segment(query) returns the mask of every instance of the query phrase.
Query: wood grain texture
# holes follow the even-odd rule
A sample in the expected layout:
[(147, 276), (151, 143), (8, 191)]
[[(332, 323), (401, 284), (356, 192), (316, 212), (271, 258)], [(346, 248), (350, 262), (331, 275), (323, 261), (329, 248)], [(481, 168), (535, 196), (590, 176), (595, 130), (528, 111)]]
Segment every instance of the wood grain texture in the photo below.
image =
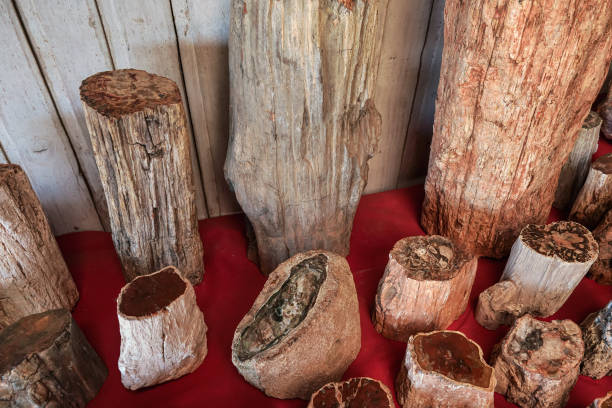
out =
[(569, 219), (578, 222), (592, 230), (595, 229), (605, 216), (606, 212), (612, 208), (612, 154), (606, 154), (596, 159), (591, 165), (587, 177), (572, 206), (569, 215)]
[(522, 227), (529, 223), (543, 223), (549, 214), (560, 169), (572, 147), (578, 132), (604, 80), (612, 55), (612, 0), (593, 0), (570, 2), (563, 0), (490, 2), (482, 0), (466, 4), (459, 0), (447, 0), (445, 11), (444, 47), (431, 150), (421, 222), (427, 233), (443, 235), (465, 244), (477, 255), (500, 257), (506, 255)]
[(582, 360), (581, 369), (581, 374), (595, 379), (599, 379), (612, 374), (612, 301), (599, 311), (590, 314), (580, 325), (585, 348), (584, 356)]
[(593, 231), (593, 235), (598, 244), (599, 250), (598, 258), (593, 264), (590, 269), (587, 276), (592, 279), (601, 284), (612, 285), (612, 210), (609, 210), (597, 227)]

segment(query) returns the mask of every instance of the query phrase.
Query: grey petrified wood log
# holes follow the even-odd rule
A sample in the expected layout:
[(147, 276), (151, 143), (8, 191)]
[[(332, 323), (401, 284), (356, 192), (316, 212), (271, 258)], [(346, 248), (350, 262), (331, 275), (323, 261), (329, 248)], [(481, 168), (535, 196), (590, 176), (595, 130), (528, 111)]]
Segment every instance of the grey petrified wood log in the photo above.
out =
[(7, 327), (0, 334), (0, 407), (37, 407), (44, 408), (57, 407), (78, 408), (85, 407), (88, 402), (95, 397), (107, 377), (107, 368), (85, 337), (67, 309), (58, 309), (30, 315)]
[(581, 375), (587, 375), (596, 379), (600, 379), (605, 376), (612, 374), (612, 300), (606, 307), (595, 313), (590, 314), (581, 324), (583, 338), (585, 349), (581, 370)]
[(593, 235), (599, 246), (599, 256), (589, 271), (587, 276), (602, 284), (612, 285), (612, 210), (608, 210), (608, 211), (600, 223), (593, 231)]
[(587, 177), (574, 203), (570, 212), (569, 218), (584, 225), (590, 229), (594, 229), (600, 222), (608, 210), (612, 208), (612, 153), (601, 156), (596, 159), (592, 164)]
[(125, 278), (128, 282), (137, 276), (147, 274), (169, 265), (176, 265), (193, 284), (200, 283), (203, 273), (202, 245), (198, 231), (189, 142), (184, 111), (178, 86), (169, 79), (138, 70), (129, 69), (98, 73), (83, 81), (80, 90), (93, 149), (107, 201), (114, 245), (122, 263)]
[(349, 242), (355, 210), (367, 179), (367, 161), (374, 154), (381, 129), (381, 118), (373, 103), (387, 0), (346, 0), (280, 1), (232, 0), (229, 47), (231, 111), (230, 137), (225, 168), (226, 177), (235, 191), (239, 202), (252, 223), (256, 235), (261, 271), (267, 274), (281, 262), (298, 252), (315, 249), (326, 249), (342, 255), (348, 254)]
[(2, 255), (0, 257), (0, 329), (28, 315), (58, 308), (72, 309), (78, 299), (79, 295), (71, 275), (63, 259), (37, 196), (36, 196), (24, 171), (18, 165), (0, 165), (0, 247)]
[(612, 391), (609, 392), (609, 393), (604, 396), (600, 398), (595, 399), (587, 408), (612, 408)]
[(335, 382), (327, 384), (314, 393), (311, 398), (307, 408), (330, 408), (335, 407), (339, 408), (343, 407), (352, 408), (394, 408), (393, 396), (388, 388), (382, 382), (366, 377), (355, 377), (342, 382)]
[(560, 170), (573, 146), (579, 130), (605, 78), (612, 54), (612, 0), (589, 0), (577, 2), (562, 0), (523, 1), (447, 0), (445, 7), (444, 45), (430, 157), (421, 222), (427, 233), (446, 236), (471, 248), (474, 254), (497, 257), (506, 256), (520, 231), (528, 223), (543, 224), (550, 211)]
[(122, 289), (117, 301), (117, 309), (121, 339), (120, 357), (118, 362), (122, 382), (125, 387), (133, 390), (178, 378), (193, 371), (200, 366), (207, 353), (206, 326), (203, 315), (197, 304), (193, 287), (175, 267), (167, 267), (157, 272), (136, 278)]

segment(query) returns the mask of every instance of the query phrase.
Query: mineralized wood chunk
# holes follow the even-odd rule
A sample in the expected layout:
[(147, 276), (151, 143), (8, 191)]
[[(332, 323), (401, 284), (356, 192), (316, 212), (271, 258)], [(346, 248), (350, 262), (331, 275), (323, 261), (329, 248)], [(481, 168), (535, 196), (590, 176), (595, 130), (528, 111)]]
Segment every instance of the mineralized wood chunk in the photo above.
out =
[(403, 408), (441, 408), (486, 407), (493, 408), (495, 381), (493, 370), (483, 359), (482, 351), (478, 344), (470, 340), (461, 333), (454, 331), (436, 331), (428, 333), (420, 333), (410, 337), (408, 342), (405, 358), (396, 381), (396, 389), (398, 400)]
[(598, 225), (606, 213), (612, 206), (612, 154), (607, 154), (600, 157), (593, 162), (587, 177), (572, 207), (569, 217), (572, 220), (580, 223), (592, 230)]
[(382, 382), (366, 377), (357, 377), (341, 382), (335, 382), (327, 384), (314, 393), (311, 398), (307, 408), (370, 408), (395, 408), (392, 395), (388, 388)]
[(377, 331), (387, 337), (395, 340), (407, 341), (411, 334), (446, 328), (465, 311), (476, 273), (477, 258), (457, 248), (455, 244), (448, 239), (440, 236), (418, 236), (405, 238), (397, 242), (390, 253), (387, 266), (378, 287), (372, 319)]
[(603, 119), (603, 123), (601, 128), (601, 132), (607, 140), (612, 140), (612, 81), (610, 84), (610, 88), (608, 91), (607, 96), (605, 101), (598, 106), (598, 112)]
[(610, 391), (606, 396), (599, 398), (595, 399), (587, 408), (612, 408), (612, 391)]
[(193, 288), (175, 267), (168, 267), (154, 273), (138, 277), (123, 287), (117, 301), (117, 309), (121, 338), (121, 346), (118, 364), (122, 382), (125, 387), (133, 390), (178, 378), (193, 371), (200, 366), (207, 353), (206, 333), (207, 329), (202, 312), (197, 305)]
[(601, 284), (612, 285), (612, 210), (609, 210), (595, 230), (593, 231), (593, 235), (599, 246), (599, 255), (597, 259), (593, 264), (588, 272), (587, 277), (591, 278)]
[(9, 326), (0, 333), (0, 407), (38, 407), (42, 408), (61, 407), (77, 408), (84, 407), (99, 391), (107, 376), (107, 369), (103, 362), (89, 343), (71, 316), (69, 311), (62, 308), (28, 316)]
[(607, 306), (596, 313), (590, 314), (581, 324), (582, 333), (585, 349), (581, 369), (581, 374), (589, 376), (595, 379), (600, 379), (605, 376), (612, 375), (612, 301)]
[(580, 328), (570, 320), (546, 322), (538, 321), (528, 314), (517, 320), (498, 348), (493, 359), (497, 384), (495, 391), (506, 396), (507, 400), (522, 407), (547, 408), (563, 407), (569, 398), (569, 394), (578, 377), (584, 349)]
[(250, 310), (239, 324), (235, 332), (232, 345), (232, 362), (247, 381), (270, 396), (278, 398), (296, 398), (309, 399), (312, 393), (328, 382), (338, 381), (359, 352), (361, 343), (360, 321), (356, 291), (351, 271), (345, 259), (330, 252), (317, 250), (298, 254), (278, 266), (270, 275)]
[(80, 90), (93, 150), (107, 200), (114, 245), (121, 261), (127, 283), (137, 276), (147, 274), (174, 264), (194, 285), (202, 281), (203, 271), (202, 245), (198, 230), (189, 137), (184, 109), (177, 85), (169, 79), (138, 70), (126, 69), (98, 73), (84, 80)]
[(24, 171), (17, 165), (0, 165), (0, 246), (2, 250), (0, 258), (0, 329), (28, 315), (59, 308), (72, 309), (78, 300), (79, 294), (54, 237), (40, 203)]

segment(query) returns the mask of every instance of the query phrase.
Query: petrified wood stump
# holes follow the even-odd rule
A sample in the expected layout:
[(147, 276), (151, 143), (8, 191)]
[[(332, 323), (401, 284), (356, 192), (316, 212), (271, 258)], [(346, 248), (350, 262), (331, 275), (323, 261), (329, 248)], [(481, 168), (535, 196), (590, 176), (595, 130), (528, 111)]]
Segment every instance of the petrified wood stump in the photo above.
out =
[(595, 230), (593, 231), (593, 235), (599, 246), (599, 255), (597, 259), (593, 264), (587, 275), (589, 277), (601, 284), (612, 285), (612, 210), (609, 210)]
[(169, 265), (175, 265), (195, 285), (201, 281), (203, 273), (202, 245), (198, 231), (189, 138), (186, 128), (186, 120), (179, 90), (176, 84), (169, 79), (138, 70), (129, 69), (97, 73), (83, 81), (80, 90), (93, 150), (107, 201), (114, 244), (121, 261), (127, 283), (139, 275), (145, 275)]
[(411, 334), (446, 328), (465, 311), (476, 273), (477, 258), (457, 248), (453, 242), (441, 236), (419, 236), (405, 238), (397, 242), (390, 253), (385, 272), (379, 283), (372, 320), (377, 331), (387, 337), (395, 340), (407, 341)]
[(606, 396), (599, 398), (595, 399), (587, 408), (612, 408), (612, 391), (610, 391)]
[(368, 160), (375, 152), (381, 129), (381, 118), (373, 103), (387, 0), (351, 0), (273, 1), (233, 0), (230, 23), (229, 52), (231, 111), (230, 137), (224, 173), (255, 230), (261, 270), (267, 274), (280, 263), (298, 252), (316, 249), (323, 249), (347, 256), (354, 215), (359, 199), (367, 180)]
[(78, 300), (79, 294), (58, 247), (40, 203), (32, 188), (24, 171), (18, 165), (0, 165), (0, 246), (2, 250), (0, 258), (0, 329), (28, 315), (58, 308), (72, 309)]
[(582, 334), (585, 349), (581, 369), (581, 374), (589, 376), (595, 379), (600, 379), (607, 375), (612, 375), (612, 300), (606, 307), (595, 313), (590, 314), (581, 324)]
[(580, 364), (584, 349), (580, 328), (570, 320), (546, 322), (538, 321), (529, 315), (525, 315), (517, 320), (511, 330), (497, 347), (493, 360), (497, 384), (495, 391), (506, 396), (507, 400), (522, 407), (547, 408), (564, 407), (579, 374)]
[(572, 220), (580, 223), (592, 230), (598, 225), (607, 211), (612, 208), (612, 154), (607, 154), (600, 157), (593, 162), (587, 177), (572, 207), (569, 217)]
[(206, 333), (207, 329), (202, 312), (197, 305), (193, 286), (173, 267), (168, 267), (152, 274), (138, 277), (123, 287), (117, 301), (117, 309), (121, 338), (121, 346), (118, 364), (122, 382), (125, 387), (133, 390), (178, 378), (193, 371), (200, 366), (207, 353)]
[(339, 408), (343, 407), (352, 408), (393, 408), (395, 407), (391, 393), (387, 387), (379, 381), (366, 377), (357, 377), (341, 382), (335, 382), (327, 384), (314, 393), (311, 398), (307, 408), (331, 408), (335, 407)]
[(486, 364), (483, 358), (482, 351), (478, 344), (470, 340), (461, 333), (454, 331), (436, 331), (428, 333), (420, 333), (409, 338), (405, 358), (396, 381), (396, 389), (398, 400), (403, 408), (443, 408), (484, 407), (493, 408), (494, 398), (495, 378), (492, 367)]
[(308, 400), (312, 393), (328, 382), (338, 381), (359, 352), (361, 343), (360, 321), (356, 291), (351, 271), (344, 258), (327, 251), (309, 251), (294, 256), (277, 267), (270, 275), (250, 310), (240, 322), (235, 332), (232, 345), (232, 362), (247, 381), (270, 396), (278, 398), (300, 398)]
[(77, 408), (84, 407), (98, 392), (107, 377), (107, 368), (85, 337), (67, 309), (58, 309), (28, 316), (9, 326), (0, 333), (0, 407), (38, 407), (42, 408), (61, 407)]
[(571, 150), (584, 120), (604, 81), (612, 54), (612, 0), (588, 0), (577, 2), (562, 0), (523, 1), (447, 0), (445, 6), (444, 45), (430, 156), (421, 223), (427, 233), (443, 235), (464, 244), (476, 255), (498, 257), (506, 256), (520, 231), (528, 223), (545, 224), (553, 201), (560, 170)]
[(603, 134), (605, 138), (611, 140), (612, 138), (612, 81), (609, 88), (607, 95), (606, 100), (598, 106), (598, 112), (602, 118), (603, 122), (601, 129), (601, 133)]

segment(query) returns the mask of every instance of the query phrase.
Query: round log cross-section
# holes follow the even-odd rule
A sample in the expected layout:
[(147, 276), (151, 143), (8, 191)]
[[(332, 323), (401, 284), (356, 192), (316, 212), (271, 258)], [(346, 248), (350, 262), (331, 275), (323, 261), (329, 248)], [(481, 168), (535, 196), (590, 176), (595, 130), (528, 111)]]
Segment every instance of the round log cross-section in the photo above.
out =
[(107, 201), (114, 245), (121, 261), (127, 283), (137, 276), (148, 274), (169, 265), (176, 265), (193, 284), (200, 283), (203, 273), (202, 245), (198, 231), (189, 138), (184, 110), (178, 86), (169, 79), (138, 70), (128, 69), (97, 73), (83, 81), (80, 90), (93, 150)]
[(600, 157), (593, 162), (587, 177), (574, 203), (570, 212), (569, 218), (584, 225), (591, 230), (595, 228), (600, 222), (608, 210), (612, 209), (612, 153)]
[(391, 393), (387, 387), (379, 381), (365, 377), (357, 377), (341, 382), (335, 382), (327, 384), (314, 393), (311, 397), (309, 404), (306, 408), (330, 408), (334, 407), (367, 408), (394, 408), (395, 406)]
[(599, 311), (591, 314), (581, 323), (582, 334), (585, 348), (584, 356), (581, 367), (581, 374), (589, 376), (595, 379), (600, 379), (605, 376), (612, 375), (612, 300), (608, 305)]

